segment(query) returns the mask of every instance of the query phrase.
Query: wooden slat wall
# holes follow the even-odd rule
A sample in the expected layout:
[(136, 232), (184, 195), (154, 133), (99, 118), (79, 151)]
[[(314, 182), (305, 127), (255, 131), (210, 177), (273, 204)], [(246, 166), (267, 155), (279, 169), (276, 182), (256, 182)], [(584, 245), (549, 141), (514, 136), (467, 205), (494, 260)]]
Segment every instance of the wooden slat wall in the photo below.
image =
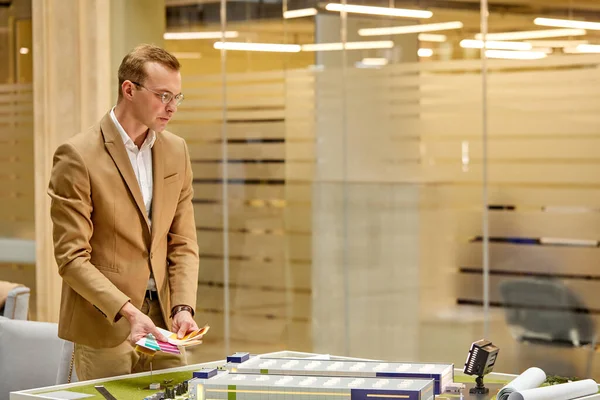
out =
[[(0, 86), (0, 199), (2, 206), (0, 210), (0, 237), (34, 240), (34, 180), (33, 157), (34, 152), (33, 139), (33, 89), (31, 84), (6, 84)], [(30, 318), (35, 318), (35, 265), (28, 265), (0, 262), (0, 280), (22, 283), (32, 289), (32, 296), (30, 302)]]
[[(600, 289), (600, 277), (595, 260), (600, 254), (598, 246), (564, 245), (541, 245), (543, 238), (587, 240), (594, 242), (600, 240), (599, 163), (600, 94), (593, 90), (600, 78), (600, 56), (555, 57), (533, 62), (489, 62), (488, 118), (489, 136), (487, 160), (483, 159), (481, 135), (481, 119), (472, 115), (481, 111), (481, 77), (458, 64), (444, 72), (440, 62), (434, 71), (421, 74), (420, 120), (414, 130), (421, 139), (422, 180), (433, 183), (423, 190), (422, 213), (441, 217), (429, 231), (441, 230), (448, 235), (451, 243), (437, 248), (448, 257), (426, 267), (428, 278), (435, 279), (436, 271), (445, 268), (457, 271), (452, 297), (460, 304), (480, 305), (483, 301), (482, 262), (482, 214), (482, 165), (487, 161), (489, 182), (490, 262), (490, 302), (499, 311), (492, 314), (492, 337), (501, 348), (515, 349), (517, 345), (505, 321), (504, 308), (509, 300), (501, 297), (499, 288), (503, 282), (527, 279), (550, 279), (560, 283), (578, 296), (590, 311), (592, 320), (600, 323), (600, 311), (595, 293)], [(517, 372), (519, 352), (510, 350), (499, 362), (498, 369)], [(569, 367), (572, 374), (585, 374), (583, 361)], [(566, 353), (563, 362), (573, 357), (575, 353)], [(598, 377), (600, 369), (592, 373)], [(432, 245), (430, 238), (423, 238)]]
[(29, 83), (20, 85), (0, 85), (0, 172), (0, 196), (3, 206), (0, 212), (0, 236), (8, 237), (33, 238), (33, 209), (33, 120), (32, 87)]
[[(464, 328), (450, 328), (442, 314), (454, 308), (450, 324), (464, 317), (464, 307), (455, 304), (481, 302), (481, 243), (473, 240), (482, 235), (482, 154), (481, 63), (477, 61), (394, 64), (379, 70), (314, 71), (294, 70), (227, 75), (226, 120), (220, 107), (224, 104), (220, 76), (188, 76), (184, 82), (186, 101), (170, 129), (186, 138), (193, 158), (196, 219), (201, 253), (199, 312), (215, 327), (214, 340), (222, 339), (223, 320), (223, 209), (229, 209), (231, 339), (245, 350), (287, 347), (345, 353), (347, 337), (351, 355), (405, 358), (432, 359), (440, 356), (460, 364), (472, 338), (465, 331), (479, 332), (483, 321), (468, 311)], [(498, 284), (507, 278), (522, 279), (524, 274), (540, 277), (553, 276), (589, 300), (600, 277), (595, 271), (596, 247), (563, 247), (504, 243), (503, 238), (537, 239), (547, 237), (599, 240), (600, 181), (598, 168), (600, 97), (592, 88), (600, 78), (598, 56), (568, 56), (528, 62), (489, 61), (489, 202), (496, 208), (491, 211), (492, 299), (498, 304)], [(501, 312), (493, 314), (498, 344), (513, 346)], [(222, 124), (226, 124), (228, 164), (227, 178), (228, 198), (223, 202)], [(456, 333), (454, 344), (441, 349), (425, 345), (419, 337), (425, 326), (430, 339), (441, 342)], [(348, 273), (348, 293), (344, 294), (344, 267)], [(510, 354), (499, 365), (512, 369)]]
[[(278, 71), (227, 75), (226, 98), (224, 102), (220, 76), (185, 76), (184, 81), (186, 99), (169, 129), (187, 139), (194, 175), (194, 205), (200, 252), (200, 271), (198, 305), (199, 321), (207, 321), (213, 328), (201, 353), (209, 354), (213, 348), (221, 348), (224, 337), (224, 320), (230, 317), (231, 346), (243, 346), (244, 351), (265, 351), (283, 348), (310, 349), (311, 282), (310, 259), (310, 223), (311, 219), (310, 190), (314, 161), (311, 137), (297, 137), (287, 132), (285, 72)], [(224, 314), (224, 285), (230, 286), (230, 316)], [(229, 283), (224, 280), (224, 259), (229, 259)], [(224, 166), (226, 165), (227, 199), (223, 198)], [(229, 240), (229, 254), (224, 254), (223, 243), (225, 233)], [(228, 232), (223, 232), (225, 207), (228, 211)], [(229, 162), (224, 164), (222, 154), (225, 145)], [(227, 143), (222, 143), (223, 127), (226, 131)], [(222, 110), (224, 103), (227, 110), (225, 120)]]
[[(482, 235), (483, 146), (481, 61), (451, 61), (447, 62), (396, 64), (377, 70), (331, 70), (315, 73), (315, 91), (314, 111), (317, 162), (313, 213), (315, 221), (323, 220), (313, 231), (313, 275), (314, 307), (313, 319), (321, 331), (314, 344), (321, 351), (346, 351), (340, 342), (349, 341), (349, 351), (356, 356), (431, 360), (448, 359), (458, 364), (464, 361), (464, 349), (482, 334), (483, 318), (479, 312), (456, 304), (482, 302), (482, 243), (474, 240)], [(523, 238), (530, 241), (551, 238), (599, 240), (598, 222), (600, 179), (599, 160), (600, 92), (593, 90), (600, 78), (599, 56), (564, 56), (535, 61), (488, 61), (488, 166), (491, 237), (492, 299), (498, 304), (498, 284), (504, 280), (531, 277), (553, 277), (578, 293), (591, 309), (597, 305), (592, 293), (600, 289), (600, 276), (594, 263), (599, 247), (565, 247), (504, 243), (507, 238)], [(503, 348), (515, 348), (501, 312), (492, 314), (493, 336)], [(516, 353), (500, 357), (498, 368), (514, 372)], [(428, 338), (445, 346), (428, 346), (418, 335), (427, 330)], [(378, 300), (387, 289), (389, 293), (387, 305), (382, 307)], [(380, 329), (370, 330), (371, 324), (379, 324)], [(342, 337), (340, 330), (347, 329), (351, 332)], [(351, 298), (349, 308), (342, 304)]]

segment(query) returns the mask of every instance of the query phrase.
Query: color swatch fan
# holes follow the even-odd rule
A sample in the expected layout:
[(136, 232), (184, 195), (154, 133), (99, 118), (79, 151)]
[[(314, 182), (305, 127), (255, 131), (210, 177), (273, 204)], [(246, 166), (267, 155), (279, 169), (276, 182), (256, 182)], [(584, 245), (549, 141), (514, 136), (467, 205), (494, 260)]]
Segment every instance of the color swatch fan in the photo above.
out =
[(176, 345), (183, 346), (189, 346), (199, 344), (201, 344), (203, 336), (205, 335), (210, 328), (207, 324), (205, 326), (197, 330), (191, 332), (186, 335), (180, 339), (177, 338), (177, 334), (160, 328), (157, 329), (167, 338), (169, 343)]
[(158, 351), (174, 354), (180, 354), (180, 351), (176, 345), (166, 342), (158, 341), (152, 334), (148, 334), (147, 336), (137, 341), (135, 349), (139, 352), (150, 355), (154, 355)]
[(168, 342), (158, 341), (151, 333), (136, 342), (135, 351), (149, 355), (154, 355), (158, 351), (174, 354), (180, 354), (179, 346), (186, 347), (201, 344), (203, 335), (209, 330), (209, 326), (207, 325), (202, 328), (189, 333), (181, 339), (177, 339), (177, 334), (160, 328), (157, 328), (163, 336), (167, 337)]

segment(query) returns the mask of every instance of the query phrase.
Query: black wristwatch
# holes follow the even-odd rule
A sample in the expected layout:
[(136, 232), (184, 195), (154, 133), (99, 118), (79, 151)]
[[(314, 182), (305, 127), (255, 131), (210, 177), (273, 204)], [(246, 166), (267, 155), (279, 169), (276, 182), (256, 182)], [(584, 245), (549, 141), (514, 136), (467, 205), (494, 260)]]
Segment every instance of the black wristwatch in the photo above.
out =
[(193, 309), (191, 306), (187, 305), (178, 305), (173, 307), (171, 313), (170, 318), (172, 318), (178, 313), (181, 311), (189, 311), (192, 316), (194, 315)]

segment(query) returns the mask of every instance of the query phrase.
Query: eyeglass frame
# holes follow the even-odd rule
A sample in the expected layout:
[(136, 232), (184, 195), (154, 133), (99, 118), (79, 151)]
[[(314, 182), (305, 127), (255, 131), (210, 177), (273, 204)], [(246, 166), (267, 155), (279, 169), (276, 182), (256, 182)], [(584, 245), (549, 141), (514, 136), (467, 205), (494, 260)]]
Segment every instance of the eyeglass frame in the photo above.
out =
[(164, 105), (169, 104), (173, 100), (175, 100), (176, 107), (180, 105), (184, 99), (183, 92), (176, 95), (172, 93), (167, 91), (162, 93), (152, 90), (146, 87), (140, 83), (133, 81), (129, 81), (137, 86), (141, 87), (157, 95), (161, 100)]

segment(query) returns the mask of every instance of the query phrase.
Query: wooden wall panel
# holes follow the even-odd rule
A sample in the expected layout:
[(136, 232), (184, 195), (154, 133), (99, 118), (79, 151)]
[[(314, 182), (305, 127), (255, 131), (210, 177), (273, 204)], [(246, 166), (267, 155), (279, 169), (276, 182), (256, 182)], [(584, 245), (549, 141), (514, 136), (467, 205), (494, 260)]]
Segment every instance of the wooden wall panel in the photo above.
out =
[[(511, 273), (516, 275), (525, 273), (534, 276), (543, 276), (574, 277), (585, 278), (597, 276), (597, 267), (600, 262), (600, 249), (593, 247), (560, 246), (522, 245), (515, 243), (490, 243), (490, 266), (492, 271)], [(469, 243), (462, 246), (454, 263), (458, 267), (470, 270), (481, 270), (482, 250), (481, 243)], [(563, 268), (567, 265), (568, 269)]]
[[(583, 55), (527, 61), (489, 60), (488, 86), (488, 160), (482, 160), (481, 63), (477, 60), (393, 64), (378, 70), (327, 68), (323, 71), (295, 70), (228, 74), (225, 101), (219, 75), (186, 76), (184, 81), (186, 101), (171, 129), (187, 139), (193, 159), (196, 219), (200, 245), (207, 297), (202, 305), (207, 312), (222, 316), (223, 275), (221, 269), (224, 257), (230, 260), (232, 300), (237, 302), (231, 317), (236, 331), (250, 320), (277, 333), (269, 339), (286, 341), (279, 318), (322, 319), (344, 312), (333, 290), (330, 308), (312, 311), (288, 294), (309, 288), (342, 264), (351, 269), (350, 291), (371, 298), (383, 286), (374, 283), (383, 276), (392, 299), (396, 288), (406, 294), (401, 300), (419, 309), (421, 320), (435, 321), (439, 307), (456, 307), (457, 300), (480, 300), (477, 272), (481, 267), (481, 230), (483, 162), (489, 163), (490, 236), (501, 241), (491, 243), (494, 297), (503, 274), (555, 277), (574, 289), (590, 295), (594, 292), (596, 248), (516, 243), (521, 237), (539, 242), (542, 238), (599, 240), (600, 183), (599, 156), (600, 96), (594, 88), (600, 80), (600, 57)], [(274, 298), (261, 292), (270, 288), (283, 289), (289, 296)], [(230, 254), (221, 252), (224, 235), (230, 239)], [(224, 146), (229, 160), (226, 176), (221, 158)], [(223, 232), (224, 209), (228, 209), (228, 232)], [(242, 305), (251, 304), (258, 314), (246, 310)], [(228, 198), (223, 198), (223, 184), (227, 184)], [(258, 333), (247, 339), (261, 341)], [(226, 100), (226, 115), (220, 108)], [(226, 141), (221, 140), (225, 123)]]
[[(279, 70), (274, 72), (257, 72), (227, 75), (225, 116), (222, 111), (223, 93), (220, 75), (184, 76), (184, 91), (186, 99), (169, 129), (185, 138), (189, 148), (194, 176), (194, 205), (200, 255), (200, 268), (198, 304), (199, 318), (212, 321), (215, 339), (224, 337), (224, 318), (230, 318), (230, 340), (247, 342), (250, 350), (268, 342), (275, 346), (282, 342), (286, 348), (309, 349), (310, 338), (297, 332), (310, 331), (310, 289), (311, 272), (310, 261), (311, 181), (314, 168), (314, 147), (310, 135), (301, 137), (287, 134), (285, 72)], [(230, 315), (225, 315), (225, 288), (229, 289)], [(224, 274), (225, 259), (229, 267), (229, 281), (225, 283)], [(228, 254), (223, 253), (225, 237), (229, 244)], [(223, 149), (227, 152), (228, 163), (223, 160)], [(228, 192), (225, 198), (223, 193), (225, 184)]]
[[(35, 236), (34, 211), (34, 178), (33, 113), (33, 89), (31, 84), (0, 85), (0, 201), (2, 205), (0, 209), (0, 237), (34, 240)], [(4, 280), (24, 284), (32, 289), (32, 296), (30, 300), (30, 318), (35, 318), (36, 314), (35, 275), (35, 266), (31, 264), (6, 263), (0, 260), (0, 280)]]
[(31, 84), (13, 84), (9, 85), (0, 85), (0, 196), (4, 205), (0, 211), (0, 236), (33, 239), (34, 231), (34, 186), (33, 163), (33, 96)]

